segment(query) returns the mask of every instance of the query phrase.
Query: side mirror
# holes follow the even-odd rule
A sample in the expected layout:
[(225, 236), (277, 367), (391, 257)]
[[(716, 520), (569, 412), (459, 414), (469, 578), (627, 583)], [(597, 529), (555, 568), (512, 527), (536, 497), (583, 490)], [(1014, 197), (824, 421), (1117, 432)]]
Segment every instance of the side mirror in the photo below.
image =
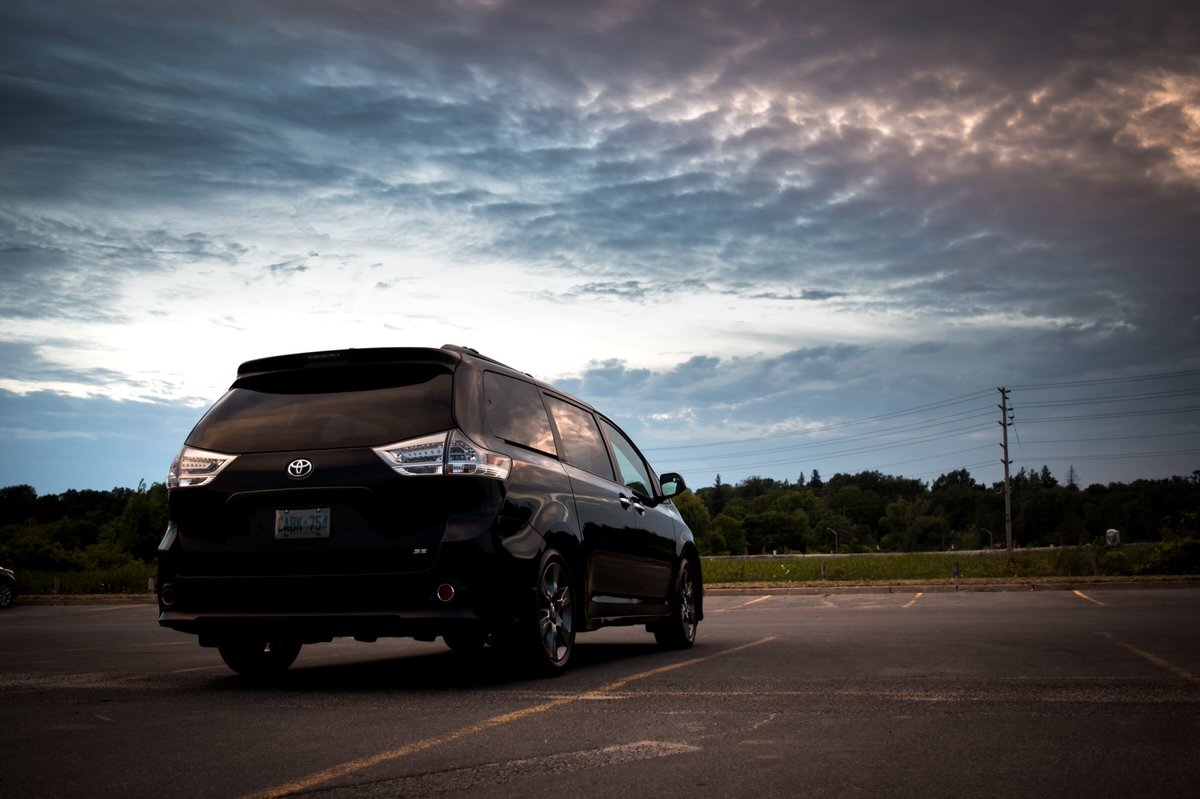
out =
[(683, 493), (688, 489), (683, 477), (679, 474), (671, 472), (662, 474), (660, 477), (661, 495), (664, 499), (668, 499)]

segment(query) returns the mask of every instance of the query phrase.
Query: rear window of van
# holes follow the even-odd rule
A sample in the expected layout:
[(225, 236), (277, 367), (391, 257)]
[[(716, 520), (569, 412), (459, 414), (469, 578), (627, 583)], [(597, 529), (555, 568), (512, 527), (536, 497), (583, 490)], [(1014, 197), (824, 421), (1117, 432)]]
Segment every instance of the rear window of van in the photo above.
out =
[(379, 446), (454, 427), (452, 404), (453, 376), (448, 370), (415, 364), (411, 369), (396, 365), (384, 370), (324, 369), (263, 376), (252, 380), (242, 380), (209, 410), (186, 440), (190, 446), (231, 454), (369, 446)]

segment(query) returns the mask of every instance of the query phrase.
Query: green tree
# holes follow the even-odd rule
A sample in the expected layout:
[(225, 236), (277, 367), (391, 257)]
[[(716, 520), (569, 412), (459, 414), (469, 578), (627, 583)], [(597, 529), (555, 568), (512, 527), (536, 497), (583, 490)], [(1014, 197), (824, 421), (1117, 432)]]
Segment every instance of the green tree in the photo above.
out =
[(874, 491), (865, 491), (857, 485), (849, 484), (836, 485), (832, 479), (824, 495), (824, 507), (849, 521), (849, 526), (865, 526), (872, 529), (886, 510), (887, 501), (884, 496)]
[(960, 469), (943, 474), (936, 478), (931, 487), (931, 491), (935, 493), (953, 487), (957, 487), (969, 489), (974, 489), (978, 488), (978, 484), (966, 469)]
[(672, 501), (695, 536), (698, 538), (707, 533), (711, 520), (708, 509), (703, 501), (692, 492), (689, 491), (675, 497)]
[(948, 545), (950, 529), (943, 518), (932, 514), (930, 501), (924, 498), (915, 500), (901, 499), (888, 505), (884, 516), (880, 524), (887, 531), (881, 542), (883, 548), (894, 551), (917, 551), (944, 548)]
[(127, 500), (120, 516), (106, 528), (103, 538), (104, 542), (119, 551), (128, 553), (145, 562), (151, 562), (157, 555), (157, 546), (166, 528), (169, 516), (166, 486), (157, 482), (147, 490), (144, 483)]
[(992, 495), (975, 481), (966, 470), (956, 470), (938, 477), (932, 484), (930, 494), (934, 513), (943, 517), (951, 529), (961, 531), (974, 527), (990, 528), (996, 522), (991, 519)]
[(730, 516), (723, 514), (713, 519), (706, 539), (710, 544), (709, 554), (730, 554), (741, 555), (749, 548), (742, 522)]
[(703, 488), (695, 493), (703, 500), (708, 509), (710, 517), (715, 517), (722, 513), (726, 505), (734, 496), (732, 487), (722, 482), (719, 474), (717, 473), (714, 486), (710, 488)]
[(34, 488), (28, 485), (18, 485), (0, 488), (0, 525), (29, 523), (36, 518), (37, 493)]
[(752, 552), (765, 551), (769, 553), (773, 551), (782, 552), (790, 550), (802, 551), (805, 545), (805, 534), (807, 530), (807, 515), (802, 511), (789, 512), (783, 511), (769, 510), (764, 512), (747, 514), (742, 523), (748, 545)]

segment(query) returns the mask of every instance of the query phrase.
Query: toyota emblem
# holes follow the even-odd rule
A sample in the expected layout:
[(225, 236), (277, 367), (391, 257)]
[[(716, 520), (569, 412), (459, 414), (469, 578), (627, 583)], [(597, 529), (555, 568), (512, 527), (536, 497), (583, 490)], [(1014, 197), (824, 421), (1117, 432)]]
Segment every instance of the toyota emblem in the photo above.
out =
[(313, 466), (312, 462), (306, 459), (296, 459), (289, 464), (287, 468), (288, 475), (293, 479), (303, 479), (309, 476), (313, 470)]

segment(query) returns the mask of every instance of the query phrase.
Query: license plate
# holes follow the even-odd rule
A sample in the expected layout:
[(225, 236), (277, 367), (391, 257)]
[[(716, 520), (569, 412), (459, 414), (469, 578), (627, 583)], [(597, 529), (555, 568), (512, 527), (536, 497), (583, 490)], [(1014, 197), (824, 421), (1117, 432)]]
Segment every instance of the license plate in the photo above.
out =
[(313, 538), (329, 538), (331, 528), (331, 508), (314, 508), (312, 509), (284, 509), (276, 510), (275, 519), (275, 538), (280, 539)]

